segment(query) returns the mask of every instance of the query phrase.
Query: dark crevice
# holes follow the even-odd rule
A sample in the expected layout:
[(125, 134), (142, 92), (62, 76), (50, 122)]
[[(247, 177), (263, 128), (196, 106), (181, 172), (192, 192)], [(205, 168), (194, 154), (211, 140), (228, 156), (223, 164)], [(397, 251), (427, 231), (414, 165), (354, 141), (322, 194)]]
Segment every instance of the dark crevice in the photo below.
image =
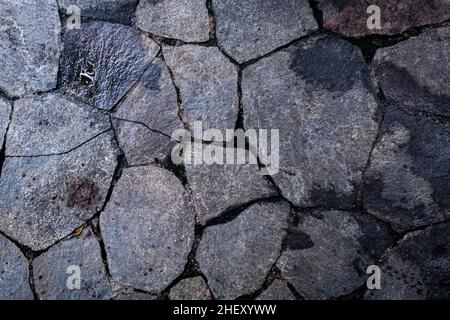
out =
[(6, 158), (6, 144), (7, 136), (9, 129), (10, 125), (11, 125), (14, 108), (13, 104), (8, 102), (11, 108), (10, 112), (7, 126), (3, 137), (3, 142), (0, 151), (0, 179), (2, 175), (3, 166)]
[(245, 131), (244, 124), (244, 112), (243, 108), (242, 87), (242, 72), (241, 68), (238, 68), (237, 90), (238, 98), (238, 110), (236, 122), (235, 126), (235, 130), (241, 129)]
[[(171, 139), (172, 138), (168, 135), (156, 129), (151, 128), (146, 124), (142, 122), (136, 121), (118, 117), (116, 117), (112, 115), (111, 118), (115, 120), (132, 123), (143, 126), (150, 131), (151, 131), (154, 133), (159, 134), (168, 138), (169, 139)], [(114, 127), (113, 123), (112, 125), (111, 123), (112, 127)]]
[(206, 0), (206, 6), (208, 11), (209, 21), (209, 41), (214, 41), (215, 43), (216, 37), (216, 21), (214, 12), (213, 7), (212, 0)]
[(309, 2), (310, 8), (312, 9), (313, 15), (319, 27), (319, 30), (322, 31), (323, 29), (323, 13), (321, 9), (317, 0), (308, 0)]

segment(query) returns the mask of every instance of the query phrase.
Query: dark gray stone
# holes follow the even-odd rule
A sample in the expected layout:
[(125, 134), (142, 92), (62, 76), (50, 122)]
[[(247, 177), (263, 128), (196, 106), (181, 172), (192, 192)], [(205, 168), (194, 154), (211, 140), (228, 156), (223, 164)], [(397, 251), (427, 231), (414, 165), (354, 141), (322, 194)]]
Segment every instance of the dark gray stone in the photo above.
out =
[(113, 297), (113, 300), (136, 301), (145, 301), (158, 300), (158, 296), (135, 291), (131, 291), (129, 292), (123, 293), (119, 293)]
[(271, 283), (269, 287), (260, 294), (256, 300), (296, 300), (295, 296), (293, 294), (284, 281), (276, 279)]
[(210, 291), (208, 287), (204, 281), (200, 276), (196, 276), (198, 277), (184, 279), (177, 283), (170, 291), (169, 296), (170, 300), (212, 300), (212, 296)]
[(6, 131), (10, 122), (10, 118), (12, 107), (11, 108), (11, 103), (6, 100), (2, 98), (0, 98), (0, 146), (3, 146), (4, 139)]
[(216, 33), (219, 46), (238, 62), (241, 63), (264, 55), (292, 41), (315, 31), (318, 29), (317, 23), (314, 19), (313, 13), (307, 0), (213, 0), (212, 3), (216, 21)]

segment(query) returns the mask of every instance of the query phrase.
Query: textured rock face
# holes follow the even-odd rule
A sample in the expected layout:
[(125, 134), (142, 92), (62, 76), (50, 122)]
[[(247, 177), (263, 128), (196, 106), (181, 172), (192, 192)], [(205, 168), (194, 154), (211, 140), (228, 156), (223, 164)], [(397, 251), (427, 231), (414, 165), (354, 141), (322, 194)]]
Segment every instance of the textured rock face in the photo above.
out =
[(318, 28), (311, 9), (307, 0), (213, 0), (212, 2), (216, 20), (216, 32), (219, 45), (222, 48), (232, 57), (240, 63), (262, 56), (290, 42), (316, 30)]
[(10, 126), (6, 149), (7, 148), (7, 156), (33, 156), (66, 153), (82, 144), (110, 128), (110, 124), (109, 117), (89, 106), (71, 101), (59, 94), (50, 94), (46, 95), (20, 99), (14, 103), (14, 114)]
[(81, 29), (68, 30), (64, 35), (64, 48), (61, 66), (61, 74), (63, 89), (68, 93), (86, 103), (101, 109), (111, 110), (117, 103), (132, 87), (139, 79), (159, 51), (158, 45), (145, 35), (128, 27), (116, 24), (93, 22), (81, 24)]
[(261, 294), (259, 296), (256, 300), (296, 300), (296, 298), (295, 297), (287, 286), (286, 283), (280, 280), (274, 280), (268, 288)]
[(278, 257), (288, 225), (289, 207), (286, 203), (258, 203), (248, 208), (235, 219), (230, 222), (206, 228), (198, 249), (197, 258), (200, 268), (208, 279), (208, 283), (216, 299), (233, 299), (253, 292), (260, 288), (272, 266)]
[(162, 37), (173, 38), (188, 42), (204, 42), (209, 40), (209, 23), (208, 11), (204, 0), (152, 0), (148, 1), (140, 1), (135, 14), (135, 25), (142, 30)]
[(70, 6), (74, 5), (79, 7), (82, 21), (96, 20), (100, 20), (120, 23), (127, 24), (131, 24), (131, 18), (139, 0), (110, 0), (106, 1), (102, 0), (58, 0), (60, 10), (66, 15)]
[[(87, 229), (79, 236), (60, 242), (38, 257), (33, 261), (34, 281), (36, 291), (40, 299), (47, 300), (79, 300), (108, 299), (113, 295), (108, 281), (102, 260), (100, 247), (91, 230)], [(77, 285), (75, 278), (80, 275), (80, 288), (73, 287)]]
[[(335, 0), (318, 0), (319, 6), (323, 13), (323, 22), (325, 28), (342, 34), (351, 37), (360, 37), (373, 34), (386, 35), (398, 34), (412, 28), (431, 24), (435, 24), (450, 19), (450, 6), (448, 0), (418, 0), (414, 1), (392, 0), (379, 0), (368, 2), (353, 0), (349, 1)], [(373, 13), (367, 13), (367, 10), (370, 5), (376, 5), (380, 8), (381, 24), (381, 29), (369, 29), (367, 26), (367, 20)]]
[(378, 127), (375, 116), (377, 107), (368, 71), (360, 52), (349, 43), (341, 39), (329, 37), (318, 37), (298, 44), (262, 60), (244, 69), (242, 84), (245, 128), (280, 129), (280, 173), (272, 177), (285, 197), (298, 206), (305, 207), (324, 205), (340, 208), (351, 208), (356, 196), (356, 186), (360, 184), (363, 170), (367, 161)]
[(105, 243), (111, 274), (114, 280), (121, 284), (156, 293), (162, 291), (183, 271), (194, 240), (194, 215), (189, 211), (187, 195), (183, 187), (177, 178), (167, 171), (156, 167), (147, 166), (125, 169), (120, 180), (115, 187), (110, 201), (101, 216), (101, 228)]
[(11, 96), (20, 96), (53, 89), (56, 85), (60, 52), (60, 39), (61, 27), (56, 0), (45, 0), (37, 2), (32, 0), (17, 1), (11, 0), (1, 0), (0, 5), (0, 68), (0, 89)]
[(171, 289), (169, 296), (170, 300), (212, 300), (212, 296), (210, 291), (206, 284), (202, 278), (198, 276), (199, 277), (184, 279), (182, 280), (176, 285)]
[(450, 59), (449, 55), (450, 45), (450, 27), (433, 30), (409, 39), (394, 46), (378, 50), (373, 63), (375, 72), (379, 80), (379, 84), (385, 96), (393, 103), (403, 107), (420, 111), (425, 111), (445, 116), (450, 116)]
[(426, 119), (416, 118), (396, 110), (389, 110), (386, 114), (382, 126), (381, 139), (374, 149), (366, 176), (365, 206), (370, 213), (390, 223), (396, 230), (401, 231), (445, 220), (450, 217), (450, 200), (449, 196), (450, 182), (448, 171), (450, 160), (450, 129), (447, 123), (441, 123)]
[(13, 243), (0, 234), (0, 300), (33, 300), (33, 295), (29, 283), (29, 277), (28, 262), (20, 250)]
[(450, 298), (450, 284), (449, 280), (450, 270), (450, 223), (437, 225), (415, 232), (408, 234), (400, 243), (397, 247), (389, 251), (386, 258), (381, 266), (382, 274), (382, 289), (370, 291), (366, 294), (366, 299), (413, 300), (433, 299), (446, 300)]
[(237, 86), (238, 74), (236, 67), (216, 48), (191, 45), (177, 46), (179, 47), (163, 46), (163, 52), (167, 63), (174, 75), (175, 83), (180, 90), (184, 111), (185, 121), (191, 124), (195, 121), (202, 121), (204, 129), (214, 128), (219, 129), (232, 129), (235, 127), (238, 110), (238, 90)]
[(0, 229), (21, 243), (35, 250), (42, 250), (70, 233), (99, 211), (104, 203), (117, 163), (117, 150), (111, 132), (108, 132), (68, 153), (54, 156), (32, 157), (6, 157), (3, 167), (0, 183)]
[(301, 296), (307, 299), (329, 299), (348, 294), (363, 285), (367, 277), (366, 271), (368, 266), (375, 264), (387, 248), (392, 244), (392, 240), (386, 227), (374, 220), (366, 218), (359, 213), (353, 213), (341, 211), (328, 211), (322, 212), (318, 211), (313, 214), (303, 217), (295, 230), (288, 236), (285, 250), (278, 261), (277, 265), (286, 280), (292, 283)]
[(6, 131), (10, 122), (11, 109), (11, 105), (9, 102), (2, 98), (0, 98), (0, 145), (3, 146), (4, 139)]
[(157, 300), (158, 297), (155, 295), (148, 294), (140, 292), (129, 292), (125, 293), (120, 293), (113, 297), (113, 300), (117, 300), (134, 301), (144, 301)]

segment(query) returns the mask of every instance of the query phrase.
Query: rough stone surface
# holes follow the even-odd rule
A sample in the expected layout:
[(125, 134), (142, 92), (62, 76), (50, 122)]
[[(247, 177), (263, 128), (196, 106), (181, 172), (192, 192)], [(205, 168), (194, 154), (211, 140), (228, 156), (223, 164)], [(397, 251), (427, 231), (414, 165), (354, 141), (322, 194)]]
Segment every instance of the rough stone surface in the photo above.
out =
[(61, 25), (56, 0), (43, 0), (38, 2), (31, 0), (16, 1), (12, 0), (1, 0), (0, 6), (0, 90), (11, 96), (20, 96), (50, 90), (56, 88), (59, 58), (61, 53), (60, 44)]
[(29, 283), (29, 276), (28, 261), (16, 245), (0, 234), (0, 300), (33, 300), (33, 295)]
[(349, 294), (364, 284), (367, 278), (366, 269), (371, 265), (376, 264), (378, 260), (392, 243), (391, 237), (387, 228), (374, 220), (364, 217), (359, 212), (353, 213), (342, 211), (317, 211), (310, 215), (302, 216), (299, 225), (288, 237), (286, 243), (286, 249), (281, 256), (277, 264), (284, 278), (292, 284), (302, 297), (309, 299), (329, 299)]
[(109, 117), (93, 108), (76, 102), (72, 102), (60, 94), (48, 94), (46, 95), (20, 99), (14, 103), (14, 113), (10, 125), (6, 148), (8, 156), (33, 156), (65, 153), (77, 147), (110, 128), (110, 124)]
[(209, 18), (205, 0), (153, 0), (149, 1), (140, 1), (135, 14), (135, 23), (137, 27), (144, 31), (149, 32), (158, 36), (169, 38), (173, 38), (188, 42), (204, 42), (209, 40)]
[(102, 208), (117, 164), (117, 150), (110, 131), (102, 135), (67, 154), (53, 156), (33, 157), (7, 157), (4, 162), (0, 184), (0, 229), (7, 234), (21, 243), (35, 250), (40, 250), (44, 249), (73, 231)]
[(3, 146), (4, 139), (6, 131), (10, 122), (11, 108), (11, 103), (2, 98), (0, 98), (0, 146)]
[(198, 277), (185, 279), (182, 280), (170, 290), (169, 296), (170, 300), (212, 300), (212, 296), (210, 291), (203, 279), (199, 275)]
[(423, 230), (408, 234), (400, 243), (397, 247), (389, 251), (386, 258), (381, 265), (382, 277), (382, 285), (381, 290), (376, 290), (368, 291), (366, 295), (366, 299), (388, 300), (446, 300), (450, 299), (450, 224), (446, 223), (430, 227)]
[(344, 40), (327, 36), (313, 38), (295, 45), (260, 61), (244, 69), (242, 84), (245, 129), (280, 129), (280, 164), (280, 172), (273, 177), (285, 197), (297, 206), (306, 207), (325, 205), (336, 208), (351, 208), (356, 196), (356, 187), (361, 183), (362, 173), (367, 161), (378, 127), (376, 116), (377, 104), (373, 91), (368, 70), (360, 51)]
[(132, 21), (133, 14), (139, 0), (110, 0), (106, 1), (102, 0), (58, 0), (59, 6), (61, 11), (68, 16), (72, 16), (73, 12), (69, 11), (70, 6), (74, 5), (79, 7), (82, 21), (99, 20), (121, 23), (129, 25)]
[[(52, 247), (33, 261), (34, 281), (36, 291), (40, 299), (45, 300), (87, 300), (108, 299), (113, 295), (107, 278), (101, 255), (100, 246), (94, 235), (90, 229), (85, 229), (82, 234), (61, 242)], [(79, 289), (74, 289), (69, 286), (73, 284), (69, 278), (77, 275), (73, 268), (78, 267), (80, 271), (80, 277), (81, 281)]]
[(136, 301), (145, 301), (158, 300), (158, 296), (140, 292), (128, 292), (126, 293), (120, 293), (114, 296), (113, 299), (114, 300)]
[(279, 255), (288, 225), (290, 206), (285, 203), (258, 203), (246, 209), (236, 218), (228, 223), (211, 226), (205, 229), (197, 254), (197, 260), (201, 270), (208, 279), (208, 283), (216, 299), (232, 299), (252, 293), (261, 287), (270, 269), (275, 262)]
[(61, 76), (63, 88), (66, 92), (86, 103), (98, 108), (108, 110), (112, 109), (140, 78), (159, 50), (159, 46), (147, 36), (129, 27), (117, 24), (94, 22), (81, 24), (81, 28), (66, 31), (64, 35), (64, 48), (61, 66)]
[(216, 20), (216, 32), (219, 46), (238, 62), (242, 63), (247, 61), (264, 55), (292, 41), (308, 34), (318, 29), (317, 23), (314, 19), (313, 13), (307, 0), (213, 0), (212, 2)]
[(154, 293), (158, 293), (164, 289), (183, 271), (194, 240), (194, 216), (188, 208), (187, 194), (180, 182), (172, 173), (160, 168), (147, 166), (125, 169), (115, 188), (110, 201), (101, 216), (100, 222), (111, 273), (114, 280), (121, 284)]
[(276, 279), (278, 280), (274, 280), (268, 288), (260, 294), (256, 300), (296, 300), (295, 296), (293, 294), (286, 284), (286, 283), (281, 280)]
[[(433, 30), (409, 39), (394, 46), (378, 50), (374, 59), (374, 69), (379, 81), (379, 85), (387, 99), (393, 103), (406, 108), (430, 112), (445, 116), (450, 116), (450, 27)], [(447, 6), (450, 8), (450, 1)]]
[[(413, 1), (395, 0), (377, 0), (369, 2), (354, 0), (349, 1), (335, 0), (318, 0), (319, 6), (323, 13), (323, 23), (325, 28), (342, 34), (349, 37), (359, 37), (376, 34), (379, 35), (392, 35), (401, 33), (415, 27), (439, 23), (444, 21), (450, 19), (450, 4), (448, 0), (417, 0)], [(369, 29), (366, 22), (373, 13), (367, 13), (369, 5), (377, 5), (380, 9), (381, 25), (381, 29)]]
[(372, 154), (369, 167), (366, 174), (365, 207), (372, 214), (390, 223), (397, 231), (403, 231), (441, 221), (450, 218), (450, 200), (449, 196), (450, 184), (449, 168), (450, 158), (450, 128), (447, 123), (441, 123), (427, 119), (413, 117), (397, 110), (389, 109), (385, 115), (381, 130), (381, 137)]
[(238, 73), (236, 68), (216, 47), (207, 47), (192, 45), (174, 46), (163, 46), (163, 52), (167, 63), (174, 75), (175, 83), (180, 90), (184, 111), (185, 121), (190, 124), (195, 121), (202, 121), (204, 129), (214, 128), (217, 129), (234, 129), (236, 123), (238, 110)]

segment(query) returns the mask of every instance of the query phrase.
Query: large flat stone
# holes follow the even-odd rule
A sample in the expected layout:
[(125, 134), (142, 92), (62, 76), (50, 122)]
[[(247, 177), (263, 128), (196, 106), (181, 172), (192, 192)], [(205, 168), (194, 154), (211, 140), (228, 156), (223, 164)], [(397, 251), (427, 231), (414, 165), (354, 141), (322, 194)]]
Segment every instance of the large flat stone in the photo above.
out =
[(100, 218), (100, 223), (107, 254), (111, 275), (116, 282), (152, 293), (158, 293), (167, 287), (183, 271), (194, 240), (194, 215), (189, 211), (187, 193), (177, 178), (169, 172), (160, 168), (148, 166), (125, 169), (113, 192), (112, 196)]
[(279, 255), (286, 232), (290, 208), (288, 204), (284, 203), (258, 203), (246, 209), (236, 218), (228, 223), (211, 226), (205, 229), (202, 239), (198, 248), (197, 259), (201, 270), (208, 279), (208, 283), (216, 299), (234, 299), (244, 295), (253, 293), (261, 287), (270, 269), (275, 262)]
[(450, 158), (450, 128), (447, 123), (440, 123), (426, 118), (416, 118), (394, 109), (389, 109), (386, 113), (381, 130), (381, 137), (372, 154), (369, 167), (366, 174), (366, 181), (364, 195), (365, 208), (372, 214), (390, 223), (399, 232), (450, 219), (450, 200), (449, 196), (450, 184), (449, 168)]
[(212, 300), (212, 296), (210, 291), (208, 287), (204, 281), (200, 276), (196, 276), (198, 277), (184, 279), (182, 280), (170, 290), (169, 296), (170, 300)]
[(292, 284), (302, 297), (309, 299), (330, 299), (349, 294), (364, 284), (368, 276), (365, 272), (369, 266), (375, 264), (385, 251), (392, 243), (392, 239), (387, 228), (380, 223), (361, 215), (361, 213), (353, 213), (342, 211), (318, 211), (311, 215), (302, 216), (299, 224), (293, 232), (288, 237), (286, 243), (286, 249), (281, 256), (277, 264), (284, 278)]
[(140, 78), (159, 50), (159, 46), (147, 36), (129, 27), (105, 22), (93, 22), (89, 23), (82, 23), (80, 29), (67, 30), (64, 35), (64, 49), (61, 64), (61, 78), (64, 91), (86, 103), (98, 108), (108, 110), (112, 109)]
[(317, 23), (314, 18), (313, 13), (307, 0), (213, 0), (212, 3), (216, 21), (216, 33), (219, 46), (238, 62), (241, 63), (264, 55), (292, 41), (308, 34), (318, 29)]
[(0, 5), (0, 68), (0, 90), (11, 96), (15, 97), (50, 90), (56, 87), (59, 59), (61, 53), (60, 42), (61, 25), (56, 0), (43, 0), (38, 2), (31, 0), (16, 1), (12, 0), (1, 0)]
[(0, 146), (3, 146), (4, 139), (6, 131), (10, 122), (10, 117), (12, 108), (11, 103), (6, 100), (2, 98), (0, 98)]
[[(111, 298), (112, 294), (111, 288), (108, 281), (102, 259), (100, 247), (98, 242), (90, 229), (85, 229), (82, 234), (61, 242), (52, 247), (33, 261), (34, 281), (36, 291), (40, 299), (45, 300), (105, 300)], [(76, 270), (71, 268), (79, 268), (80, 274), (80, 288), (78, 289), (73, 287), (76, 281), (70, 281), (77, 276)]]
[(260, 294), (256, 300), (296, 300), (295, 296), (293, 294), (284, 281), (276, 279), (271, 283), (269, 287)]
[(361, 183), (362, 173), (367, 161), (378, 128), (376, 116), (377, 104), (367, 67), (359, 50), (346, 41), (333, 37), (319, 36), (296, 44), (244, 69), (242, 83), (245, 129), (280, 129), (280, 172), (272, 177), (286, 198), (295, 205), (303, 207), (322, 205), (337, 208), (351, 208), (356, 197), (357, 186)]

